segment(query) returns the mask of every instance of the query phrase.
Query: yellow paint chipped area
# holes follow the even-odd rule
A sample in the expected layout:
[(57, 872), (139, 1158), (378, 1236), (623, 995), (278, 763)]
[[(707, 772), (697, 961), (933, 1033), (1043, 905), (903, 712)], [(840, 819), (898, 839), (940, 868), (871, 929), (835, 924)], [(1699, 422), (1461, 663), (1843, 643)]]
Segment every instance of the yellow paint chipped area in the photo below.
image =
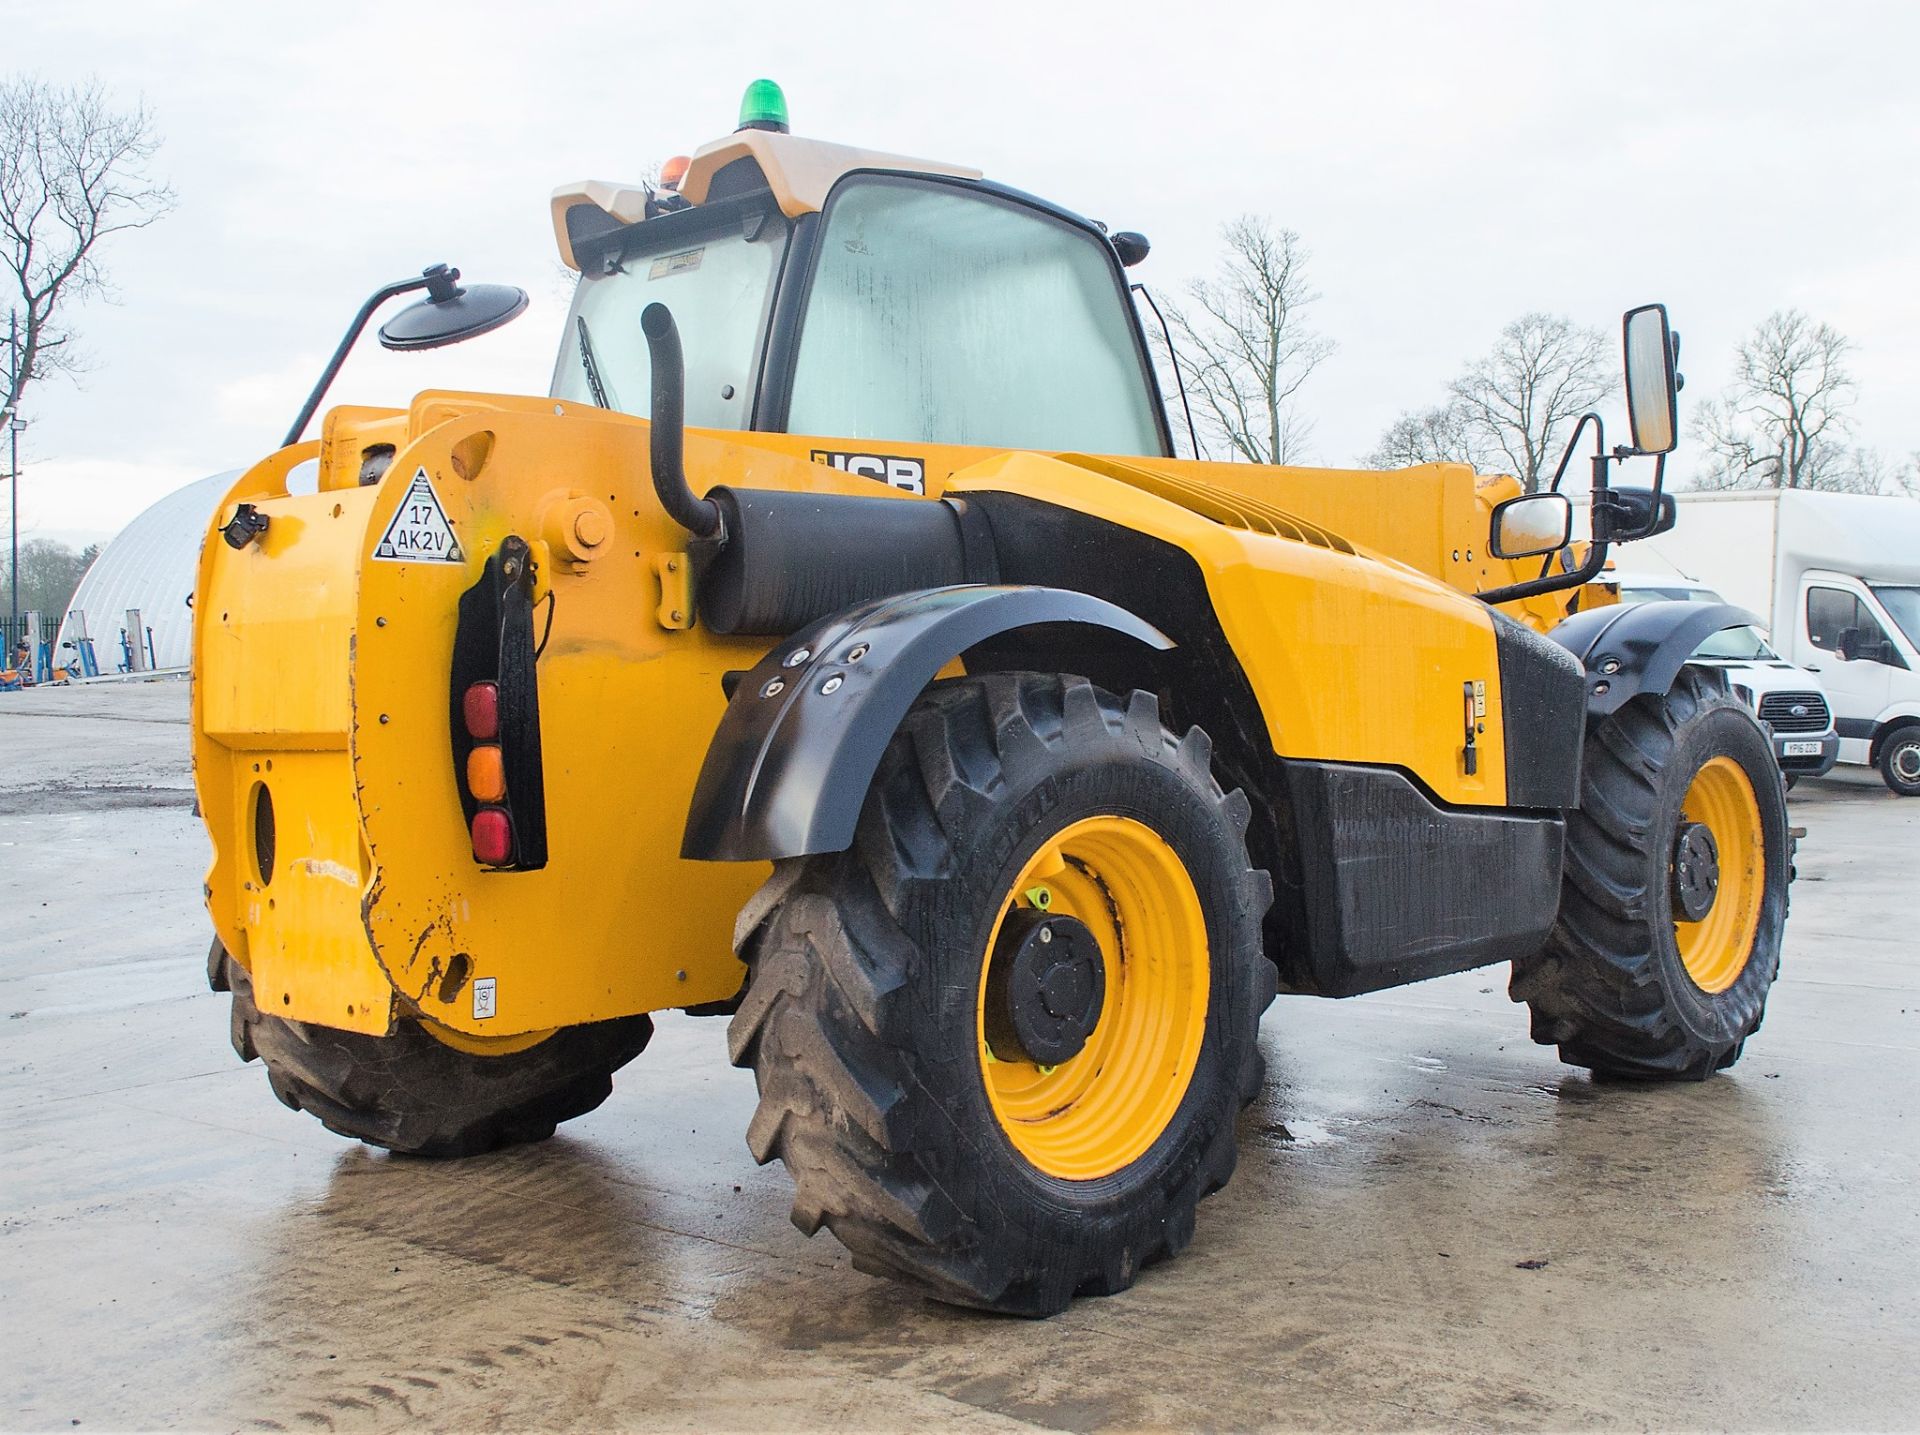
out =
[(362, 875), (354, 869), (330, 860), (314, 858), (304, 858), (292, 864), (295, 869), (311, 876), (343, 883), (358, 891)]

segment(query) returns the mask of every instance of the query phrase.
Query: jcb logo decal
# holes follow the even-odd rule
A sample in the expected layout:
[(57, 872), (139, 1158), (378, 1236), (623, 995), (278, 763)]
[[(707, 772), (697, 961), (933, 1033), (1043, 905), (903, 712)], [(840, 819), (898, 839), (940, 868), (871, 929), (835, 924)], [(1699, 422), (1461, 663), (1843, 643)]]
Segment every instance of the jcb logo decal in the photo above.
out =
[(869, 478), (910, 493), (925, 494), (924, 461), (918, 458), (886, 455), (847, 453), (814, 450), (809, 454), (812, 461), (824, 464), (853, 475)]

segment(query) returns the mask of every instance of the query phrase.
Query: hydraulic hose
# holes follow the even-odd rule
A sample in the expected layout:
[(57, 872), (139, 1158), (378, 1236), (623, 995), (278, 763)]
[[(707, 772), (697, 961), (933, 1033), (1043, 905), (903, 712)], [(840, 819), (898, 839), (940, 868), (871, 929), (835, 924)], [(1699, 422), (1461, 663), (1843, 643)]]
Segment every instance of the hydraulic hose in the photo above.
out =
[(683, 467), (684, 411), (684, 362), (680, 339), (671, 313), (662, 303), (650, 303), (641, 314), (641, 326), (649, 347), (651, 374), (651, 415), (650, 460), (655, 490), (668, 515), (698, 538), (724, 538), (721, 510), (713, 500), (694, 496)]

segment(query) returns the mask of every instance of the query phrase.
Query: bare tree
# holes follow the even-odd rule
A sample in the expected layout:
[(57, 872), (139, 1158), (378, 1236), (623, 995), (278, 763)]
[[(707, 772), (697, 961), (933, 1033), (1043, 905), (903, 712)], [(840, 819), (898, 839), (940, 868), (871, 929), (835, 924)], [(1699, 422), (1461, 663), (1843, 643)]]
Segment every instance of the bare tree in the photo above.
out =
[(35, 380), (81, 367), (66, 314), (79, 300), (107, 289), (97, 250), (113, 233), (145, 227), (172, 210), (173, 190), (143, 173), (160, 143), (143, 104), (125, 112), (112, 109), (98, 84), (60, 88), (30, 77), (0, 82), (0, 257), (13, 290), (9, 298), (19, 317), (19, 336), (6, 365), (4, 407), (16, 410), (23, 391)]
[(1603, 397), (1609, 387), (1606, 342), (1597, 330), (1576, 325), (1568, 318), (1534, 311), (1506, 325), (1490, 353), (1470, 364), (1451, 386), (1452, 402), (1476, 460), (1483, 466), (1502, 467), (1522, 482), (1528, 492), (1538, 490), (1557, 461), (1569, 426)]
[(1709, 464), (1696, 481), (1703, 488), (1765, 487), (1873, 491), (1881, 487), (1882, 475), (1863, 471), (1877, 463), (1877, 458), (1863, 465), (1843, 441), (1851, 426), (1846, 414), (1856, 393), (1846, 362), (1852, 343), (1830, 326), (1794, 309), (1771, 313), (1737, 348), (1734, 379), (1725, 392), (1696, 411), (1692, 429), (1709, 450)]
[(1478, 469), (1484, 466), (1481, 448), (1470, 431), (1461, 406), (1457, 401), (1421, 411), (1402, 413), (1383, 434), (1377, 447), (1360, 461), (1366, 468), (1387, 469), (1441, 462), (1466, 463)]
[(1319, 297), (1306, 278), (1309, 255), (1296, 231), (1273, 228), (1269, 220), (1249, 215), (1225, 225), (1221, 233), (1227, 249), (1215, 276), (1189, 285), (1190, 305), (1166, 304), (1167, 319), (1191, 385), (1201, 426), (1236, 456), (1255, 463), (1286, 463), (1300, 460), (1312, 426), (1296, 410), (1296, 394), (1320, 363), (1335, 350), (1334, 342), (1308, 328), (1303, 312)]

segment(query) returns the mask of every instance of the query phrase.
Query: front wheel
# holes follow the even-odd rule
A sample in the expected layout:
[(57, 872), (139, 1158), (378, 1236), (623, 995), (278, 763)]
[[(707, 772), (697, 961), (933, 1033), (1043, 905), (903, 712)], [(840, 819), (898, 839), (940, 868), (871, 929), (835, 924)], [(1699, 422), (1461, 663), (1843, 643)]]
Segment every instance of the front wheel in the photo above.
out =
[(1880, 771), (1889, 789), (1900, 796), (1920, 797), (1920, 727), (1910, 726), (1898, 731), (1886, 740), (1880, 754)]
[(809, 1234), (826, 1224), (866, 1272), (901, 1278), (940, 1300), (1037, 1317), (1061, 1310), (1076, 1294), (1118, 1292), (1148, 1263), (1181, 1250), (1192, 1237), (1198, 1201), (1225, 1183), (1235, 1165), (1234, 1118), (1261, 1082), (1256, 1024), (1275, 987), (1260, 935), (1271, 886), (1247, 859), (1247, 799), (1215, 785), (1206, 735), (1168, 733), (1149, 693), (1122, 700), (1075, 678), (991, 674), (937, 685), (919, 702), (891, 744), (866, 801), (853, 850), (784, 863), (771, 880), (774, 903), (750, 945), (751, 986), (729, 1032), (734, 1062), (753, 1068), (761, 1099), (748, 1139), (756, 1160), (783, 1159), (795, 1182), (794, 1223)]
[(1689, 666), (1666, 695), (1643, 695), (1591, 727), (1585, 745), (1580, 807), (1568, 817), (1563, 902), (1544, 951), (1514, 964), (1510, 994), (1531, 1007), (1534, 1040), (1558, 1047), (1563, 1060), (1609, 1076), (1651, 1079), (1701, 1079), (1733, 1063), (1760, 1022), (1777, 969), (1787, 902), (1789, 839), (1783, 782), (1765, 731), (1716, 675)]

